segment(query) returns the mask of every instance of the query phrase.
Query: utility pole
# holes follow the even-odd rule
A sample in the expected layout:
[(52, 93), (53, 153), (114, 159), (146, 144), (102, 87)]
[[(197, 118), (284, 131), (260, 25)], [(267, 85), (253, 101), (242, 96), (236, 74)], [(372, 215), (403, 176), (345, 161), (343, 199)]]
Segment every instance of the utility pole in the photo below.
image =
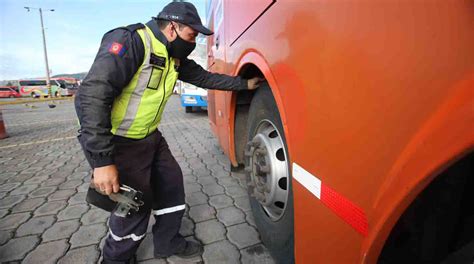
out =
[[(50, 74), (48, 61), (47, 50), (45, 32), (44, 27), (43, 18), (42, 14), (43, 12), (42, 8), (25, 7), (25, 10), (26, 8), (29, 13), (30, 9), (37, 9), (39, 10), (41, 25), (42, 35), (43, 41), (44, 55), (46, 70), (46, 82), (48, 90), (48, 94), (49, 98), (52, 98), (52, 96), (50, 78)], [(48, 9), (45, 11), (49, 11), (53, 12), (55, 10), (53, 9)]]

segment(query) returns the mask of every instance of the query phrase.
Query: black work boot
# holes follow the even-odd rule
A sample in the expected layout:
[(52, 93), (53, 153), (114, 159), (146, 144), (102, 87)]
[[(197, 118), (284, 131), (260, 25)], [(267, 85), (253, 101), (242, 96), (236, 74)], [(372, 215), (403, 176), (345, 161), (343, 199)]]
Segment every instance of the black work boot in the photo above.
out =
[(203, 250), (203, 246), (200, 244), (196, 242), (192, 241), (186, 241), (186, 244), (183, 250), (180, 251), (170, 255), (158, 254), (155, 253), (154, 256), (156, 258), (166, 258), (176, 254), (177, 257), (184, 258), (191, 258), (202, 254)]

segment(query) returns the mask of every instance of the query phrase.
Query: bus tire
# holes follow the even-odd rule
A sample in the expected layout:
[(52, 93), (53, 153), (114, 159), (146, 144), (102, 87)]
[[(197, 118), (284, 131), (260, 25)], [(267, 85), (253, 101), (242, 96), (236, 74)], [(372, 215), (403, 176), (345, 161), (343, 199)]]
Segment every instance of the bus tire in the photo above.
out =
[[(257, 91), (252, 100), (249, 111), (248, 128), (248, 137), (249, 141), (246, 147), (245, 160), (249, 198), (254, 218), (262, 240), (277, 263), (294, 263), (294, 228), (293, 197), (290, 168), (290, 159), (281, 120), (277, 106), (272, 93), (268, 85), (262, 85)], [(262, 162), (268, 160), (272, 163), (270, 168), (277, 168), (273, 171), (269, 171), (265, 166), (260, 166)], [(256, 187), (258, 182), (264, 178), (264, 186), (272, 186), (270, 190), (265, 187)], [(284, 196), (286, 191), (286, 201), (282, 202)], [(270, 140), (264, 140), (265, 135)], [(256, 161), (259, 165), (254, 165)]]
[(192, 113), (192, 109), (193, 110), (192, 106), (186, 106), (185, 109), (185, 113)]
[(57, 91), (56, 91), (54, 95), (54, 97), (58, 97), (58, 95), (59, 95)]
[(38, 97), (35, 92), (32, 92), (31, 95), (32, 98), (37, 98)]

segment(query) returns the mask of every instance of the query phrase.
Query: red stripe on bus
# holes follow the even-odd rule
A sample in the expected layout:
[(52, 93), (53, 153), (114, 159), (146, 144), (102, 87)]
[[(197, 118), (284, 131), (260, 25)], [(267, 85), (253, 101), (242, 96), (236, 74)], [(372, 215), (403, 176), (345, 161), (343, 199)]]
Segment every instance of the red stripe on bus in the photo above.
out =
[(330, 209), (358, 232), (364, 236), (368, 236), (368, 221), (366, 216), (363, 210), (359, 207), (329, 187), (321, 183), (321, 201)]

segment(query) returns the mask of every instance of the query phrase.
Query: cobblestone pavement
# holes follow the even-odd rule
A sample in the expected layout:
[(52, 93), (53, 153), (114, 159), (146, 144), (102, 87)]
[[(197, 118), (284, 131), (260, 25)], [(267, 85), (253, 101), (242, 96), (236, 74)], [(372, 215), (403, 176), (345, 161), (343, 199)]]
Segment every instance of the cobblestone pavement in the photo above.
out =
[[(10, 137), (0, 141), (0, 262), (29, 263), (97, 263), (100, 257), (100, 246), (107, 234), (107, 213), (85, 203), (85, 194), (89, 183), (90, 171), (75, 136), (78, 128), (72, 101), (60, 101), (55, 108), (49, 109), (46, 103), (40, 103), (2, 106), (3, 114)], [(183, 219), (181, 233), (189, 239), (200, 241), (205, 245), (203, 255), (187, 261), (173, 257), (166, 259), (153, 259), (152, 237), (150, 230), (137, 252), (138, 261), (145, 263), (274, 263), (266, 248), (262, 245), (249, 207), (244, 174), (230, 173), (230, 162), (221, 150), (210, 129), (206, 113), (185, 114), (176, 95), (168, 103), (160, 128), (184, 173), (187, 209)]]

